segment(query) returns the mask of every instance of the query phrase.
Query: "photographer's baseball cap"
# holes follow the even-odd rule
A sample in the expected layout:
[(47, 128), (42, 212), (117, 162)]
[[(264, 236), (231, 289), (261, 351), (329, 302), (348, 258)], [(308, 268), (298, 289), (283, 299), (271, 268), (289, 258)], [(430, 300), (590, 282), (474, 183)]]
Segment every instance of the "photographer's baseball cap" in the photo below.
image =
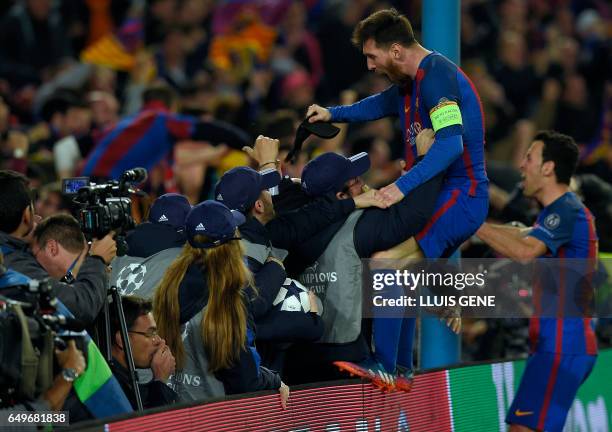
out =
[[(233, 240), (239, 240), (240, 238), (235, 236), (235, 231), (238, 226), (245, 222), (245, 217), (242, 213), (230, 209), (222, 203), (211, 200), (207, 200), (193, 207), (187, 216), (185, 224), (187, 239), (190, 245), (196, 248), (212, 248), (223, 244)], [(205, 235), (211, 242), (199, 242), (194, 238), (199, 235)]]
[(271, 168), (259, 172), (249, 167), (236, 167), (226, 172), (220, 179), (215, 188), (215, 199), (233, 210), (237, 210), (241, 212), (246, 212), (252, 207), (259, 197), (262, 190), (274, 188), (280, 183), (281, 177), (277, 170)]
[(167, 193), (157, 198), (154, 202), (149, 213), (149, 221), (153, 223), (168, 225), (178, 229), (184, 228), (185, 220), (187, 215), (192, 208), (187, 198), (181, 194), (173, 193)]
[(341, 191), (345, 183), (351, 179), (363, 175), (370, 167), (370, 160), (367, 153), (362, 152), (348, 158), (342, 155), (332, 152), (328, 152), (317, 157), (306, 164), (303, 171), (301, 181), (302, 188), (308, 195), (315, 196), (319, 196), (331, 192), (335, 193)]

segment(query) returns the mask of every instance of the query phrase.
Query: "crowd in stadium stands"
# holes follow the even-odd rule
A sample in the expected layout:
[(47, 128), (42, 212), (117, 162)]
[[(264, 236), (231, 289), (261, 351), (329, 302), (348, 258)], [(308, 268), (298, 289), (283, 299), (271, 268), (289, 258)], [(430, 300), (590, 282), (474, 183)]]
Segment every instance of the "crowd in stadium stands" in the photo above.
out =
[[(350, 43), (354, 25), (376, 10), (394, 7), (409, 17), (419, 37), (422, 2), (407, 0), (275, 0), (271, 1), (183, 0), (14, 0), (0, 5), (0, 185), (0, 202), (13, 210), (0, 209), (0, 238), (5, 266), (33, 278), (53, 277), (53, 293), (88, 329), (98, 345), (94, 323), (102, 308), (107, 276), (126, 295), (123, 306), (144, 408), (258, 390), (278, 390), (285, 405), (291, 384), (340, 377), (336, 370), (300, 366), (296, 361), (314, 353), (330, 360), (367, 349), (361, 338), (351, 353), (314, 351), (318, 340), (335, 340), (320, 318), (320, 299), (293, 280), (322, 253), (340, 225), (356, 208), (385, 207), (373, 193), (359, 194), (342, 184), (306, 196), (282, 193), (300, 187), (290, 180), (308, 177), (307, 163), (329, 151), (348, 156), (367, 152), (370, 170), (357, 167), (363, 184), (376, 189), (388, 185), (401, 175), (404, 143), (397, 118), (339, 125), (340, 132), (330, 140), (311, 135), (290, 163), (285, 160), (309, 105), (346, 105), (383, 90), (390, 84), (385, 76), (368, 72), (364, 55)], [(580, 149), (580, 164), (571, 186), (595, 216), (600, 253), (612, 253), (612, 7), (605, 0), (462, 0), (461, 5), (461, 67), (477, 88), (485, 114), (486, 158), (490, 200), (489, 221), (533, 225), (539, 212), (536, 202), (521, 194), (519, 165), (537, 131), (550, 128), (573, 137)], [(143, 194), (133, 198), (133, 214), (139, 225), (127, 235), (128, 252), (119, 257), (111, 235), (95, 240), (86, 254), (86, 241), (71, 213), (71, 202), (61, 191), (61, 179), (86, 175), (102, 183), (137, 165), (149, 170)], [(462, 361), (519, 357), (527, 353), (527, 319), (472, 319), (463, 321)], [(111, 314), (112, 354), (110, 369), (115, 376), (97, 389), (62, 391), (59, 401), (48, 396), (45, 406), (69, 408), (74, 421), (103, 415), (93, 405), (92, 391), (123, 390), (128, 399), (116, 401), (114, 414), (137, 407), (117, 315)], [(374, 239), (355, 217), (355, 260), (381, 249), (371, 242), (387, 243), (383, 228), (394, 227), (390, 216)], [(411, 220), (431, 214), (426, 183), (413, 191), (422, 208), (394, 209)], [(460, 247), (464, 257), (496, 257), (483, 242), (473, 237)], [(600, 345), (612, 344), (612, 323), (600, 319), (597, 330)], [(72, 344), (70, 357), (80, 366), (68, 369), (68, 383), (84, 370)], [(326, 169), (340, 171), (356, 160), (341, 158)], [(329, 180), (312, 174), (309, 188)], [(85, 344), (88, 364), (99, 362)], [(321, 260), (320, 276), (331, 277)], [(273, 197), (267, 189), (281, 190)]]

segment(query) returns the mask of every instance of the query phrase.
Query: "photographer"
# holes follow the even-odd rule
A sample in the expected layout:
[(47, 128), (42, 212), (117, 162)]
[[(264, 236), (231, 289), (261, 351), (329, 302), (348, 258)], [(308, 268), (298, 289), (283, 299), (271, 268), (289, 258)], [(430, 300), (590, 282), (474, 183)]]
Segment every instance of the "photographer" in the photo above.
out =
[[(178, 395), (166, 384), (170, 376), (175, 371), (175, 360), (170, 349), (158, 334), (155, 320), (152, 314), (152, 302), (132, 295), (121, 298), (135, 367), (152, 370), (153, 378), (150, 382), (138, 385), (144, 409), (172, 404), (178, 399)], [(136, 409), (136, 402), (128, 370), (127, 361), (120, 330), (120, 322), (114, 307), (111, 314), (111, 333), (113, 337), (111, 370), (121, 385), (132, 406)]]
[(31, 245), (32, 253), (37, 261), (52, 278), (66, 282), (71, 283), (78, 273), (86, 254), (86, 240), (76, 219), (69, 215), (54, 215), (45, 219), (35, 228)]
[[(6, 265), (32, 278), (41, 280), (51, 276), (39, 263), (29, 248), (36, 228), (36, 218), (27, 180), (23, 175), (10, 171), (0, 171), (0, 246), (5, 257)], [(116, 250), (116, 246), (111, 234), (100, 240), (94, 241), (89, 252), (89, 256), (85, 257), (79, 271), (78, 276), (71, 285), (57, 281), (52, 281), (52, 294), (60, 299), (73, 314), (75, 318), (81, 321), (86, 325), (91, 325), (104, 304), (107, 286), (107, 275), (106, 266), (114, 256)]]

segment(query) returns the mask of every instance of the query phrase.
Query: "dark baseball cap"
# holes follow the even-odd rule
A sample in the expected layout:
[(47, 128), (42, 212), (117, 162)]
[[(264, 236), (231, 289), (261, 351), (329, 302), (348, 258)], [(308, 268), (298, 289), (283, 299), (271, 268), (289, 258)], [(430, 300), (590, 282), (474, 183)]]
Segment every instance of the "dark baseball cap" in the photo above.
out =
[(153, 223), (168, 225), (178, 229), (184, 229), (185, 221), (187, 215), (192, 208), (187, 198), (183, 195), (175, 193), (169, 193), (161, 196), (156, 199), (151, 208), (149, 214), (149, 221)]
[(229, 209), (245, 212), (252, 208), (252, 207), (259, 197), (262, 190), (274, 188), (279, 184), (281, 177), (277, 170), (271, 168), (259, 172), (249, 167), (236, 167), (226, 172), (220, 179), (215, 188), (215, 199), (220, 202), (224, 203)]
[[(245, 216), (238, 211), (232, 210), (220, 202), (212, 200), (207, 200), (193, 207), (187, 216), (185, 224), (187, 239), (190, 245), (196, 248), (212, 248), (223, 244), (233, 240), (240, 240), (235, 235), (236, 228), (245, 222)], [(210, 241), (208, 242), (199, 242), (194, 238), (199, 235), (205, 235)]]
[(301, 179), (301, 184), (302, 188), (308, 195), (315, 196), (319, 196), (331, 192), (335, 193), (341, 191), (345, 183), (351, 179), (363, 175), (370, 167), (370, 160), (368, 154), (364, 152), (355, 155), (348, 158), (342, 155), (331, 152), (323, 154), (308, 162), (304, 168)]
[(285, 162), (294, 161), (301, 150), (303, 143), (311, 134), (325, 139), (330, 139), (334, 137), (339, 133), (340, 129), (332, 124), (327, 122), (317, 122), (309, 123), (308, 118), (303, 120), (297, 129), (292, 149), (290, 150), (285, 159)]

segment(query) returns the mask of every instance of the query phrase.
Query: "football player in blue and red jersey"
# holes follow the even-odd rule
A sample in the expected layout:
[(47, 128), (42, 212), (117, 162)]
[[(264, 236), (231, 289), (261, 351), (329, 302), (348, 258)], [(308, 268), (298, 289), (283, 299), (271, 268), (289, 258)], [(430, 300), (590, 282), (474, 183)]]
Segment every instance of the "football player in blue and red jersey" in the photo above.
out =
[[(390, 116), (398, 116), (404, 135), (406, 167), (408, 172), (395, 182), (380, 190), (389, 205), (399, 201), (411, 190), (438, 174), (446, 170), (445, 182), (440, 193), (434, 214), (430, 221), (411, 243), (412, 253), (420, 249), (426, 258), (436, 258), (449, 255), (474, 233), (486, 218), (488, 207), (488, 181), (485, 169), (484, 152), (484, 117), (479, 97), (472, 83), (459, 67), (439, 53), (428, 50), (416, 42), (410, 21), (393, 8), (376, 12), (358, 24), (353, 34), (353, 42), (366, 56), (369, 70), (386, 75), (393, 84), (384, 91), (351, 105), (326, 108), (315, 105), (310, 106), (307, 113), (309, 121), (355, 122), (368, 121)], [(423, 160), (416, 165), (416, 137), (423, 129), (434, 129), (435, 141)], [(409, 246), (404, 251), (411, 251)]]
[[(576, 195), (569, 190), (570, 179), (576, 168), (579, 153), (577, 145), (571, 137), (551, 131), (543, 131), (536, 135), (521, 165), (524, 194), (536, 199), (543, 207), (535, 225), (527, 229), (492, 225), (486, 222), (476, 234), (499, 254), (521, 261), (540, 260), (557, 266), (558, 271), (539, 277), (534, 286), (534, 315), (530, 322), (531, 352), (518, 390), (506, 418), (512, 432), (537, 431), (562, 431), (569, 410), (579, 387), (590, 373), (596, 361), (597, 347), (593, 321), (585, 311), (582, 315), (567, 312), (580, 305), (582, 299), (591, 297), (588, 293), (576, 294), (578, 289), (592, 290), (589, 284), (582, 283), (592, 273), (597, 260), (598, 242), (593, 216)], [(574, 274), (577, 267), (582, 269), (578, 279)]]

